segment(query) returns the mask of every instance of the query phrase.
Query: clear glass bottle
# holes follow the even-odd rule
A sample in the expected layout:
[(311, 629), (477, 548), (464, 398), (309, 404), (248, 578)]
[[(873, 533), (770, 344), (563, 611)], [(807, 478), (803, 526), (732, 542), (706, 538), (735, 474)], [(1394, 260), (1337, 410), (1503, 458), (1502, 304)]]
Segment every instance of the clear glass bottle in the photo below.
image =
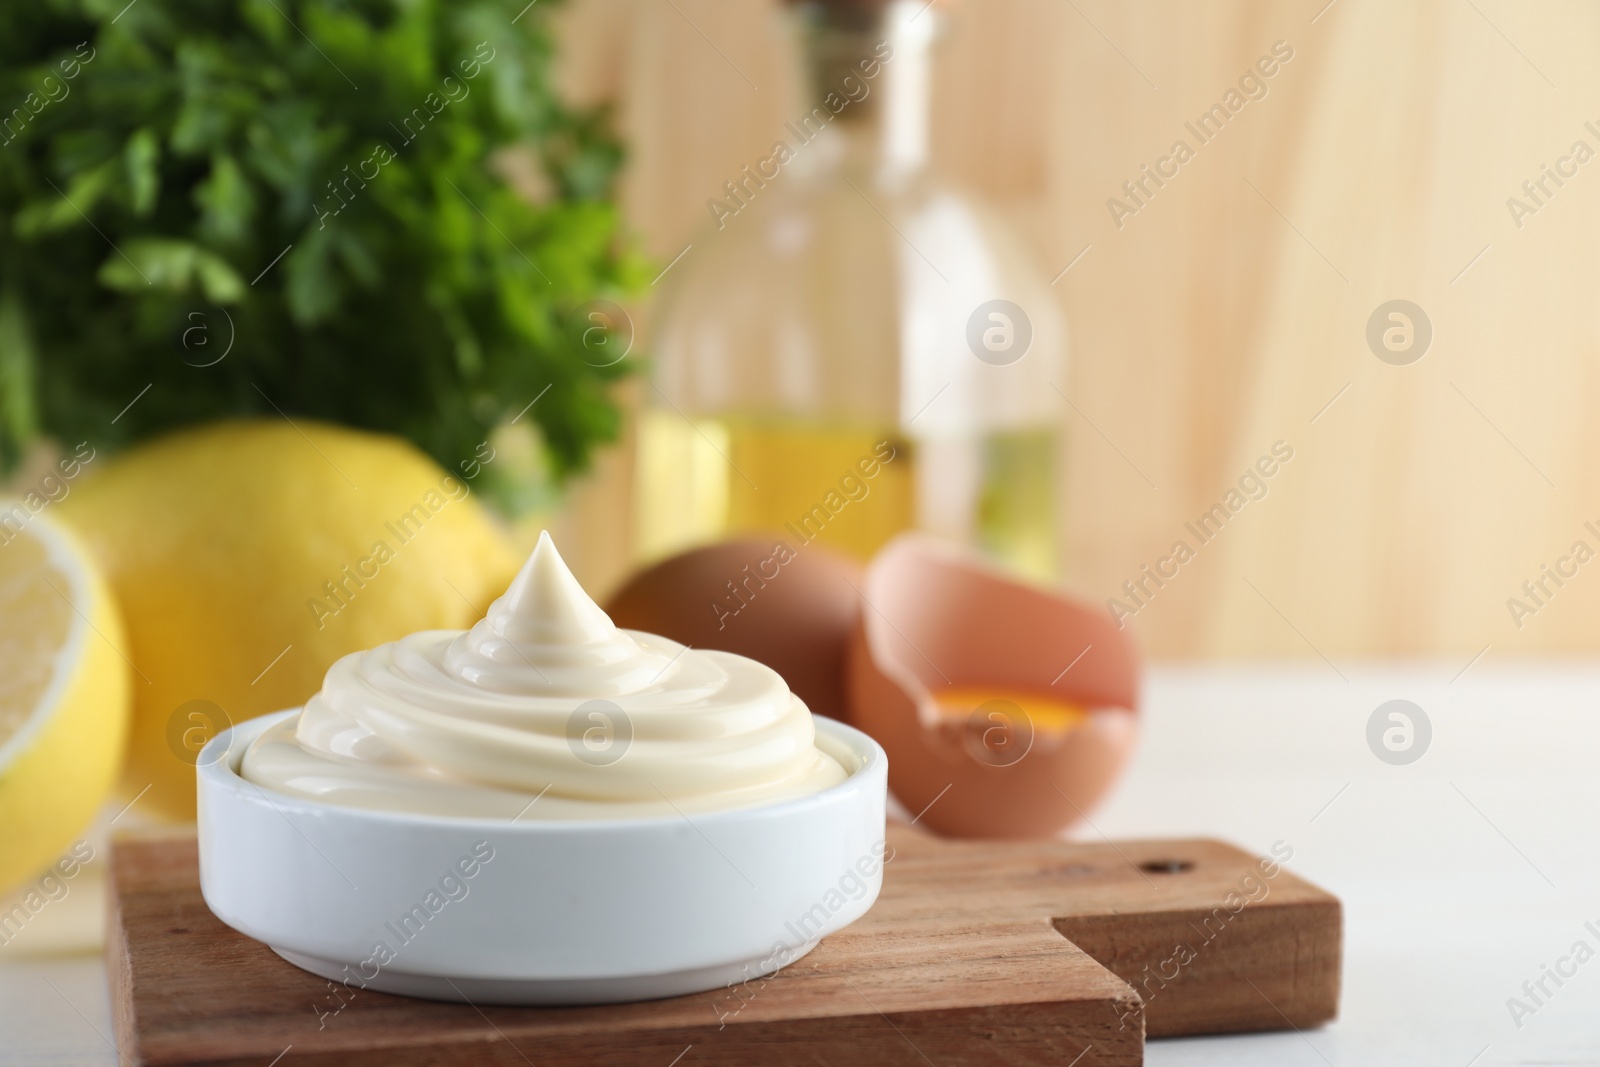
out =
[(641, 424), (637, 480), (637, 552), (644, 560), (731, 535), (775, 530), (793, 542), (814, 537), (864, 559), (896, 533), (915, 526), (982, 549), (1018, 573), (1047, 580), (1056, 576), (1059, 421), (1067, 333), (1049, 290), (994, 209), (942, 181), (928, 166), (930, 49), (939, 15), (917, 0), (882, 3), (800, 3), (791, 10), (804, 50), (813, 109), (785, 124), (771, 150), (730, 177), (708, 208), (713, 220), (666, 281), (651, 348), (657, 369)]

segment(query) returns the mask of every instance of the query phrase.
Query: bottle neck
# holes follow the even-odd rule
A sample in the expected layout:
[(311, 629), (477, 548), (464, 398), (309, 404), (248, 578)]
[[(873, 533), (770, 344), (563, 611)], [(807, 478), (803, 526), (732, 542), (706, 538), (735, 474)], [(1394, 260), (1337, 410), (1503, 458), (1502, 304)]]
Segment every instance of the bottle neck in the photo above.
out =
[(803, 97), (813, 124), (825, 121), (829, 129), (827, 158), (818, 162), (860, 172), (873, 172), (902, 179), (923, 169), (927, 165), (931, 78), (931, 46), (939, 17), (923, 0), (892, 0), (882, 4), (805, 3), (798, 8), (806, 80)]

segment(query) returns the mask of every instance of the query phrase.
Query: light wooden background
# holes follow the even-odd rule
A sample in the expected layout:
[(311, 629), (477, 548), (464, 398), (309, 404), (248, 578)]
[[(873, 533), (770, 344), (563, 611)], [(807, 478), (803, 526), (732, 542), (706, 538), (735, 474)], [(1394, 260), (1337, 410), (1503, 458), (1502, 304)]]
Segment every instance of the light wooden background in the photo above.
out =
[[(1082, 416), (1061, 405), (1071, 449), (1065, 477), (1067, 586), (1102, 601), (1170, 546), (1277, 439), (1293, 445), (1296, 458), (1132, 623), (1154, 655), (1327, 657), (1439, 654), (1449, 661), (1593, 649), (1600, 640), (1600, 562), (1583, 568), (1518, 629), (1505, 602), (1581, 538), (1600, 551), (1584, 520), (1600, 520), (1598, 324), (1600, 160), (1586, 164), (1518, 228), (1505, 202), (1580, 139), (1600, 151), (1600, 64), (1600, 9), (1591, 4), (1467, 0), (1117, 3), (1110, 0), (972, 0), (951, 13), (936, 67), (935, 156), (948, 174), (1002, 203), (1022, 224), (1046, 279), (1089, 249), (1054, 286), (1075, 335), (1069, 393)], [(644, 245), (664, 263), (689, 242), (721, 180), (761, 153), (799, 106), (775, 3), (726, 0), (576, 0), (563, 16), (568, 85), (584, 99), (613, 98), (632, 153), (625, 202)], [(1144, 209), (1118, 229), (1105, 202), (1170, 144), (1279, 39), (1295, 57)], [(566, 520), (584, 531), (580, 567), (594, 584), (611, 585), (627, 566), (626, 449), (612, 453)], [(1363, 340), (1369, 314), (1392, 297), (1416, 301), (1433, 321), (1434, 343), (1422, 361), (1402, 368), (1379, 362)]]

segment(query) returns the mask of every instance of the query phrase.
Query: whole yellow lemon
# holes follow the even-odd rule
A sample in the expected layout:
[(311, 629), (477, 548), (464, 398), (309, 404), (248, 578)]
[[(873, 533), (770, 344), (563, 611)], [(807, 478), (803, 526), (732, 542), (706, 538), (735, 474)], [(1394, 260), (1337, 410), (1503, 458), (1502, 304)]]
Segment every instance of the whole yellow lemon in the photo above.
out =
[(501, 529), (471, 494), (472, 480), (495, 455), (487, 443), (450, 473), (400, 438), (281, 418), (210, 424), (162, 437), (89, 469), (58, 507), (88, 544), (122, 611), (132, 664), (133, 720), (123, 787), (146, 813), (186, 820), (194, 818), (194, 763), (200, 747), (228, 724), (304, 703), (338, 658), (424, 629), (465, 628), (481, 617), (515, 572), (518, 561)]

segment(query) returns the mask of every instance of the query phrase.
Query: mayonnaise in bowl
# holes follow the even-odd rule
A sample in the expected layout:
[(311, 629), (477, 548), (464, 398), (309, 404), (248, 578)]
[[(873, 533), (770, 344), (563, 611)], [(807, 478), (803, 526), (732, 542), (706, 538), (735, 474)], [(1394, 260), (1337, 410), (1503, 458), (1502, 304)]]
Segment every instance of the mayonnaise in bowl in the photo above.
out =
[(811, 713), (777, 673), (758, 662), (729, 653), (694, 649), (658, 636), (619, 629), (582, 589), (545, 533), (524, 567), (482, 620), (468, 631), (425, 631), (338, 660), (302, 711), (260, 734), (243, 753), (241, 777), (266, 789), (338, 806), (424, 815), (533, 820), (584, 820), (647, 817), (742, 809), (821, 792), (845, 780), (848, 771), (819, 746)]

